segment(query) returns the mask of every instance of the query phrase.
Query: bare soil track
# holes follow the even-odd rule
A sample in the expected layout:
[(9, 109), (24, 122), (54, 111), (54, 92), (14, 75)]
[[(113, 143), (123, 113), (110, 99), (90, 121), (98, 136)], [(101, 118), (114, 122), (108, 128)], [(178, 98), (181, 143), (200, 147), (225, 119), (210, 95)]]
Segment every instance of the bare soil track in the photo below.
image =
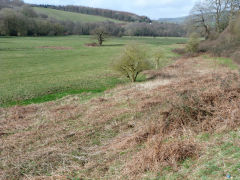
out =
[(207, 132), (211, 133), (232, 130), (240, 127), (240, 77), (238, 72), (222, 66), (212, 61), (206, 60), (201, 57), (179, 59), (173, 64), (159, 71), (145, 71), (150, 80), (146, 82), (126, 85), (108, 91), (101, 97), (92, 99), (84, 103), (79, 100), (78, 96), (69, 96), (56, 101), (25, 106), (18, 106), (0, 109), (0, 179), (67, 179), (68, 177), (117, 179), (140, 179), (146, 171), (157, 172), (164, 166), (171, 166), (174, 170), (178, 169), (178, 163), (188, 158), (198, 159), (204, 151), (204, 146), (193, 137), (202, 132)]

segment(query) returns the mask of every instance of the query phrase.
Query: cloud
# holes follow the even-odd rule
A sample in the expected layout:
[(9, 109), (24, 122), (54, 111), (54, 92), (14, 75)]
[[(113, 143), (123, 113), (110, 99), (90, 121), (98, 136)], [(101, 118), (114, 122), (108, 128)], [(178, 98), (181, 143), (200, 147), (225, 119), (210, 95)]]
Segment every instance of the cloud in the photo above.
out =
[(36, 0), (25, 0), (25, 2), (30, 3), (44, 4), (65, 5), (80, 5), (94, 7), (110, 9), (122, 11), (126, 11), (134, 13), (141, 15), (145, 15), (151, 17), (149, 18), (156, 19), (166, 17), (176, 17), (188, 15), (188, 14), (190, 10), (193, 6), (196, 1), (197, 0), (187, 0), (189, 1), (183, 0), (38, 0), (36, 3)]

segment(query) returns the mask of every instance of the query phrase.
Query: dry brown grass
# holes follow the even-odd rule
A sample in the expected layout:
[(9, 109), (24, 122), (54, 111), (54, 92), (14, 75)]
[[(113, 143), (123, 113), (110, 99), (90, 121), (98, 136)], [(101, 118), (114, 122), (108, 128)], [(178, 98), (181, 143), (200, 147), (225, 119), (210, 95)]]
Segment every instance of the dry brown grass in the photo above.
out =
[[(193, 141), (195, 139), (181, 141), (178, 137), (182, 137), (186, 136), (186, 132), (190, 132), (194, 135), (204, 132), (212, 133), (215, 132), (220, 132), (239, 128), (240, 124), (240, 88), (239, 84), (240, 80), (238, 75), (234, 73), (230, 73), (226, 75), (221, 74), (211, 77), (205, 76), (198, 78), (194, 78), (190, 81), (187, 80), (177, 84), (167, 87), (167, 90), (159, 89), (159, 92), (164, 92), (165, 97), (154, 100), (152, 105), (149, 103), (145, 104), (144, 109), (156, 106), (165, 108), (155, 110), (150, 113), (158, 114), (158, 117), (152, 117), (138, 132), (134, 140), (138, 143), (146, 142), (146, 146), (129, 162), (127, 164), (127, 173), (131, 175), (136, 176), (147, 171), (153, 171), (158, 172), (163, 167), (167, 165), (175, 167), (178, 162), (188, 158), (195, 157), (199, 154), (199, 145)], [(169, 139), (174, 139), (173, 142), (164, 142)]]
[(37, 105), (19, 106), (4, 109), (0, 109), (0, 179), (65, 179), (69, 177), (87, 178), (124, 179), (139, 179), (147, 171), (157, 172), (165, 166), (171, 166), (177, 170), (179, 162), (189, 158), (196, 158), (201, 155), (202, 145), (194, 138), (197, 133), (226, 131), (240, 126), (240, 78), (238, 73), (225, 67), (216, 67), (207, 61), (197, 56), (197, 58), (181, 59), (172, 65), (158, 72), (154, 71), (146, 72), (150, 78), (156, 78), (151, 81), (142, 83), (120, 86), (108, 92), (103, 96), (83, 103), (76, 97), (70, 97), (60, 100)]
[(155, 137), (155, 139), (148, 143), (144, 149), (135, 155), (131, 161), (127, 164), (125, 171), (125, 173), (132, 177), (134, 178), (132, 179), (137, 179), (143, 172), (154, 171), (159, 171), (162, 167), (171, 166), (177, 169), (178, 165), (178, 163), (183, 161), (189, 158), (192, 158), (197, 157), (200, 148), (199, 147), (196, 143), (190, 140), (185, 140), (183, 141), (179, 139), (169, 142), (165, 142), (160, 138), (162, 137)]

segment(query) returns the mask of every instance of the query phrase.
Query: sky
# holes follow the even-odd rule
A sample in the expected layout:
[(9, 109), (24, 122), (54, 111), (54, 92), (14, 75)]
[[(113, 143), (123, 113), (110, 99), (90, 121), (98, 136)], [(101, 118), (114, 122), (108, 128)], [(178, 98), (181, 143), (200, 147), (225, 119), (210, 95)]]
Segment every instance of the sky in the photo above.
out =
[(79, 5), (92, 7), (99, 8), (111, 9), (114, 10), (131, 12), (140, 15), (145, 15), (155, 20), (159, 18), (169, 18), (180, 17), (188, 15), (196, 0), (25, 0), (23, 1), (27, 3), (40, 4), (65, 5)]

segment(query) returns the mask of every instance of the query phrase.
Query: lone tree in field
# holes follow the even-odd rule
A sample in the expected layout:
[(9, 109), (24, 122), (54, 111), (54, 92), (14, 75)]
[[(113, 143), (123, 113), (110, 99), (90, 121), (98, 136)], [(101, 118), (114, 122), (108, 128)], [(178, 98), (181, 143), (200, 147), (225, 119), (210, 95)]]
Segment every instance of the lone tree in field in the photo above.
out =
[(102, 46), (102, 45), (106, 38), (107, 34), (106, 30), (104, 29), (106, 28), (100, 27), (97, 28), (92, 31), (92, 35), (94, 35), (94, 38), (98, 41), (98, 45), (101, 46)]
[(139, 45), (135, 44), (129, 44), (131, 45), (127, 45), (124, 50), (122, 55), (114, 62), (112, 66), (114, 70), (118, 72), (122, 75), (128, 78), (131, 82), (135, 82), (137, 78), (137, 77), (142, 71), (150, 69), (151, 66), (149, 61), (147, 61), (147, 57), (146, 53)]

